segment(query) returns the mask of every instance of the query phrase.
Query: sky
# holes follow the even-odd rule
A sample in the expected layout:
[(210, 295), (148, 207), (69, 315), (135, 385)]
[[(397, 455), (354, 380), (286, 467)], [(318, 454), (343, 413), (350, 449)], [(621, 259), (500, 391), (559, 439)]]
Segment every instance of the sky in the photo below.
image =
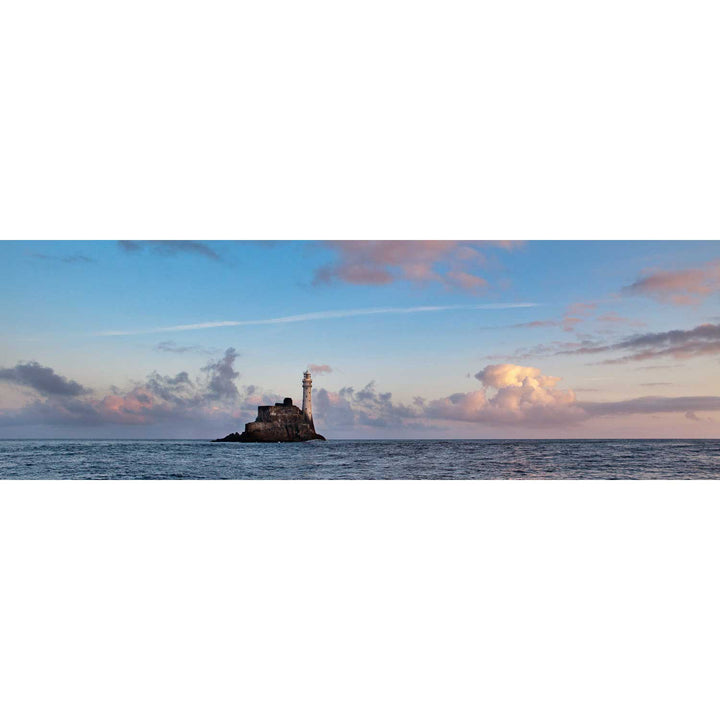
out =
[(4, 241), (0, 245), (0, 438), (218, 438), (255, 419), (257, 407), (290, 397), (300, 403), (302, 372), (309, 367), (313, 375), (313, 406), (316, 429), (328, 438), (687, 438), (720, 436), (720, 242), (642, 242), (596, 241), (468, 242), (436, 241), (388, 242)]

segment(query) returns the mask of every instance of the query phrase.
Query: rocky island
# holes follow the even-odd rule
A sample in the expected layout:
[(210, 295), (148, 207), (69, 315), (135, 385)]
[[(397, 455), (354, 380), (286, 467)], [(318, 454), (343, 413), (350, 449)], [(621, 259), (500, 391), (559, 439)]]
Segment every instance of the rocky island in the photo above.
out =
[(256, 420), (245, 425), (245, 430), (241, 433), (235, 432), (212, 442), (300, 442), (312, 440), (326, 440), (323, 436), (316, 433), (312, 416), (311, 391), (312, 382), (310, 371), (305, 371), (303, 378), (303, 405), (302, 410), (294, 405), (291, 398), (285, 398), (283, 402), (272, 405), (258, 407), (258, 414)]

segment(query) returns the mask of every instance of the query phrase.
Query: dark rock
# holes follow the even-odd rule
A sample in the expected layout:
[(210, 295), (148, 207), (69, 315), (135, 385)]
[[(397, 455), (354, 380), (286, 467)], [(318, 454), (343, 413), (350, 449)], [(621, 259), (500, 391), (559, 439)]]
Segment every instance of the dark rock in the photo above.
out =
[(233, 432), (223, 438), (214, 440), (211, 442), (240, 442), (241, 435), (237, 432)]
[(235, 432), (212, 442), (302, 442), (312, 440), (326, 440), (323, 436), (316, 433), (312, 419), (308, 420), (299, 408), (292, 404), (292, 398), (286, 398), (284, 403), (277, 403), (273, 406), (258, 406), (258, 415), (255, 421), (245, 425), (245, 431), (241, 434)]

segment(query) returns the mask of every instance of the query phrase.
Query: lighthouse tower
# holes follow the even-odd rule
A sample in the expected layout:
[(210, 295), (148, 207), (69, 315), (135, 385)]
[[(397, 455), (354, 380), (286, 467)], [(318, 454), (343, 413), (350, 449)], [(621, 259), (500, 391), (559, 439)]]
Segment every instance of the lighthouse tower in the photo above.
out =
[(312, 382), (310, 370), (306, 370), (303, 375), (302, 387), (303, 389), (302, 410), (303, 414), (309, 423), (313, 424), (312, 415), (312, 401), (311, 397), (312, 389)]

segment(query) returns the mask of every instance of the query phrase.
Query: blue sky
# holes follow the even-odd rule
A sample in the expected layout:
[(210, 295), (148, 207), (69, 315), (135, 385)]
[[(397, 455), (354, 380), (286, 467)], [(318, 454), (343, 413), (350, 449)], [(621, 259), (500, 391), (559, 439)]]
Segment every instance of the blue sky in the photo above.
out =
[[(0, 246), (0, 437), (201, 437), (229, 432), (252, 420), (256, 404), (289, 395), (299, 401), (301, 372), (311, 365), (331, 368), (315, 375), (317, 429), (330, 437), (501, 437), (716, 436), (718, 415), (712, 399), (720, 393), (713, 329), (669, 340), (659, 334), (720, 324), (720, 243), (708, 242), (345, 243), (301, 242), (206, 242), (128, 243), (96, 242), (3, 242)], [(49, 391), (40, 376), (78, 383), (83, 392)], [(218, 397), (207, 389), (218, 372), (230, 382), (227, 394)], [(178, 396), (159, 388), (157, 378), (173, 379), (184, 373)], [(310, 314), (308, 320), (260, 322)], [(644, 397), (661, 398), (652, 405), (638, 403)], [(484, 368), (504, 366), (502, 375)], [(210, 326), (218, 322), (249, 324)]]

